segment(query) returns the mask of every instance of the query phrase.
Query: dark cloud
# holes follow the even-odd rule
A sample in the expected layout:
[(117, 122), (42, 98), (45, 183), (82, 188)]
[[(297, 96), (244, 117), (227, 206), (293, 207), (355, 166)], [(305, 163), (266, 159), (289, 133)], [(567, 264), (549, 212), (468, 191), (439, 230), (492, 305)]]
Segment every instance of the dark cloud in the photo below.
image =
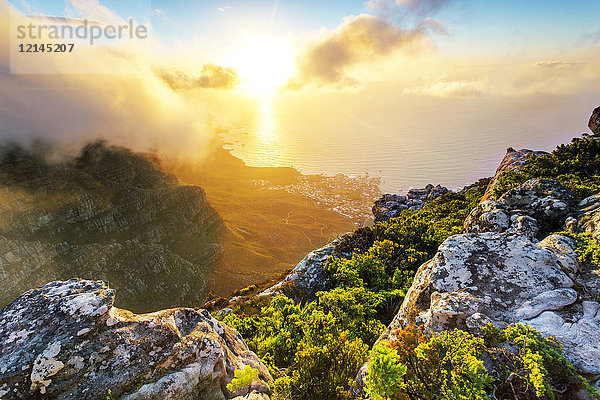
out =
[(239, 77), (235, 69), (223, 67), (215, 64), (210, 63), (203, 65), (199, 73), (195, 74), (184, 71), (180, 69), (174, 68), (160, 70), (156, 73), (160, 77), (174, 90), (201, 88), (220, 89), (232, 89), (239, 85)]
[(434, 17), (441, 9), (452, 3), (464, 0), (371, 0), (364, 4), (376, 16), (365, 14), (354, 17), (347, 17), (341, 25), (332, 32), (326, 34), (315, 42), (309, 44), (299, 56), (297, 62), (298, 75), (287, 84), (288, 89), (298, 89), (308, 85), (347, 87), (360, 85), (360, 81), (349, 75), (349, 69), (357, 65), (382, 58), (395, 52), (433, 47), (433, 44), (429, 37), (430, 33), (449, 35), (448, 31), (442, 22)]
[(347, 17), (341, 25), (333, 31), (326, 34), (318, 40), (309, 44), (297, 58), (297, 65), (298, 75), (287, 84), (289, 89), (297, 89), (311, 84), (322, 85), (356, 86), (360, 81), (348, 75), (348, 69), (356, 65), (381, 58), (398, 50), (419, 47), (429, 43), (425, 27), (418, 27), (410, 30), (402, 29), (386, 21), (374, 16), (363, 14), (356, 17)]

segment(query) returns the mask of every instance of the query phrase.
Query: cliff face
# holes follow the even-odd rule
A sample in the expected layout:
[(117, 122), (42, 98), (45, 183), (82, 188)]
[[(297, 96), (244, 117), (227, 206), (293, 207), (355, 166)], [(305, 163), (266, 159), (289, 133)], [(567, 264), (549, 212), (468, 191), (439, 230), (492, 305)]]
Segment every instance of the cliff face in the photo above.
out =
[[(506, 192), (497, 201), (489, 199), (495, 184), (504, 172), (517, 169), (526, 163), (529, 156), (543, 155), (529, 150), (514, 151), (510, 149), (490, 184), (483, 199), (465, 220), (463, 234), (450, 236), (439, 247), (436, 255), (420, 267), (397, 315), (377, 341), (382, 343), (396, 340), (396, 332), (407, 326), (422, 326), (429, 331), (459, 329), (478, 334), (488, 322), (500, 327), (510, 324), (521, 323), (530, 325), (546, 336), (553, 336), (562, 344), (565, 357), (596, 386), (600, 388), (600, 303), (597, 296), (600, 291), (600, 277), (592, 264), (579, 262), (576, 242), (568, 237), (550, 233), (564, 230), (575, 232), (589, 232), (597, 241), (600, 236), (600, 195), (590, 196), (577, 204), (572, 193), (557, 181), (545, 179), (532, 179)], [(357, 394), (361, 394), (368, 366), (364, 365), (358, 375), (355, 388)]]
[(181, 186), (174, 176), (161, 172), (149, 158), (122, 149), (95, 143), (85, 147), (77, 158), (52, 162), (35, 150), (27, 151), (17, 147), (4, 148), (0, 156), (0, 306), (4, 305), (26, 290), (52, 281), (77, 277), (107, 280), (119, 291), (117, 304), (139, 311), (149, 311), (176, 305), (197, 303), (202, 299), (205, 275), (219, 252), (223, 222), (208, 202), (201, 187)]

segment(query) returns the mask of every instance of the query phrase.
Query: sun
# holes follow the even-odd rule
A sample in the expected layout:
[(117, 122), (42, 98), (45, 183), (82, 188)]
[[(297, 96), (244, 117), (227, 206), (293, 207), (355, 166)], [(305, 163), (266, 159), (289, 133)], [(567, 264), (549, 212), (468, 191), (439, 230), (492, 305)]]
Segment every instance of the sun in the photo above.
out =
[(294, 71), (294, 51), (291, 45), (283, 39), (265, 36), (246, 36), (232, 53), (231, 65), (237, 70), (241, 80), (240, 88), (250, 94), (260, 97), (266, 97), (274, 94), (278, 88), (285, 84)]

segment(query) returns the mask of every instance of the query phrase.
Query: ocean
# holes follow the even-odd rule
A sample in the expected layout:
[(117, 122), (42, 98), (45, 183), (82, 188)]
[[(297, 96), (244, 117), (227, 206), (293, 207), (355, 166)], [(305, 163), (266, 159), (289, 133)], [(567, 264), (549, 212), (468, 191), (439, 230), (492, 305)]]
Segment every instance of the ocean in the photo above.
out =
[(257, 101), (254, 109), (240, 126), (222, 134), (231, 152), (251, 166), (292, 166), (304, 174), (336, 174), (376, 176), (382, 178), (382, 191), (397, 193), (415, 187), (422, 187), (429, 183), (442, 185), (452, 189), (460, 188), (482, 177), (492, 176), (508, 147), (550, 151), (561, 143), (565, 143), (587, 131), (587, 123), (592, 110), (600, 104), (600, 99), (590, 94), (565, 97), (546, 95), (518, 97), (443, 98), (427, 96), (413, 96), (394, 92), (392, 88), (377, 88), (349, 93), (342, 93), (281, 95)]

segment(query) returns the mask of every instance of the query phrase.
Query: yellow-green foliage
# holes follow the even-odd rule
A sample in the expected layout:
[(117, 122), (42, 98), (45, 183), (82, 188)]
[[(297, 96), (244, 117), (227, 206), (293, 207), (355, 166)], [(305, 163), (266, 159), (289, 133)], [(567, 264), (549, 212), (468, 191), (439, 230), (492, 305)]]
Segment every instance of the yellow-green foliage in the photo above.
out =
[(575, 241), (576, 245), (576, 252), (578, 255), (578, 261), (581, 263), (588, 263), (597, 268), (600, 267), (600, 246), (597, 241), (590, 233), (580, 233), (576, 234), (568, 232), (559, 232), (558, 234), (569, 237)]
[(372, 349), (371, 356), (371, 361), (369, 362), (368, 375), (366, 379), (366, 392), (372, 400), (388, 400), (405, 387), (403, 379), (407, 371), (407, 367), (400, 363), (399, 357), (397, 351), (384, 344), (379, 344)]
[(499, 179), (493, 193), (497, 199), (507, 191), (532, 178), (541, 178), (557, 180), (570, 189), (580, 200), (600, 191), (600, 142), (597, 135), (584, 135), (583, 138), (575, 138), (568, 144), (559, 146), (550, 154), (539, 157), (531, 157), (528, 164), (522, 167), (518, 172), (514, 171), (504, 173)]
[(239, 389), (247, 387), (249, 388), (252, 383), (258, 376), (258, 370), (253, 368), (246, 364), (243, 370), (234, 370), (234, 377), (231, 382), (227, 384), (227, 388), (230, 392), (234, 392)]
[[(560, 347), (553, 340), (544, 338), (539, 332), (527, 326), (519, 324), (500, 330), (490, 325), (485, 328), (485, 334), (481, 337), (459, 330), (446, 331), (438, 334), (425, 334), (421, 329), (410, 327), (396, 332), (397, 340), (388, 345), (389, 349), (378, 346), (373, 350), (366, 387), (372, 398), (390, 400), (434, 400), (441, 399), (462, 400), (473, 399), (486, 400), (506, 398), (529, 399), (570, 399), (581, 389), (586, 390), (591, 397), (600, 398), (600, 394), (589, 384), (561, 354)], [(483, 360), (494, 369), (488, 372)]]
[(293, 385), (292, 398), (299, 399), (341, 400), (347, 398), (354, 379), (361, 365), (365, 362), (368, 348), (359, 338), (350, 339), (348, 331), (338, 332), (333, 328), (329, 333), (327, 328), (318, 324), (320, 329), (316, 329), (300, 343), (296, 354), (295, 365), (291, 374)]

